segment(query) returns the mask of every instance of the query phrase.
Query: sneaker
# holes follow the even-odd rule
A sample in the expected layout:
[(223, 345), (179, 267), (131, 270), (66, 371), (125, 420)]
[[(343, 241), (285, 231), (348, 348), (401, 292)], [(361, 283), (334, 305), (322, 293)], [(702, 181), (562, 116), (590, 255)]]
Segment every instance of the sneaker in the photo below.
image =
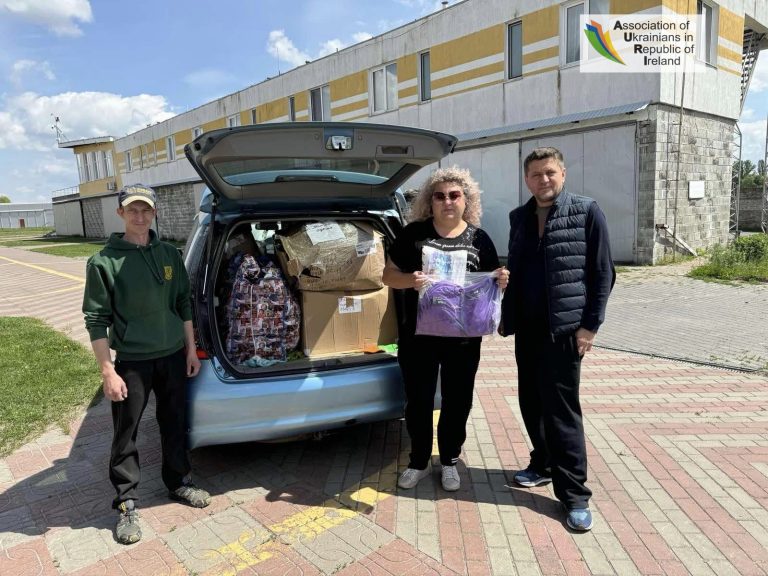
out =
[(552, 477), (540, 474), (532, 468), (529, 467), (524, 470), (519, 471), (513, 476), (513, 480), (518, 484), (525, 487), (534, 487), (546, 484), (552, 482)]
[(176, 489), (169, 492), (169, 496), (171, 499), (183, 502), (195, 508), (202, 508), (207, 507), (210, 503), (211, 498), (209, 493), (191, 483), (183, 485)]
[(122, 544), (130, 544), (138, 542), (141, 538), (142, 534), (138, 521), (139, 515), (134, 505), (134, 501), (129, 499), (120, 503), (118, 507), (119, 515), (115, 530), (116, 540)]
[(593, 525), (593, 518), (589, 508), (578, 509), (572, 509), (567, 511), (566, 523), (570, 529), (578, 531), (588, 531), (592, 529)]
[(460, 480), (458, 471), (456, 465), (446, 466), (442, 466), (441, 479), (443, 489), (450, 492), (459, 490), (460, 486)]
[(421, 470), (411, 468), (407, 468), (401, 475), (398, 481), (398, 487), (405, 489), (410, 489), (416, 486), (421, 479), (430, 475), (431, 473), (431, 464), (429, 464), (425, 469)]

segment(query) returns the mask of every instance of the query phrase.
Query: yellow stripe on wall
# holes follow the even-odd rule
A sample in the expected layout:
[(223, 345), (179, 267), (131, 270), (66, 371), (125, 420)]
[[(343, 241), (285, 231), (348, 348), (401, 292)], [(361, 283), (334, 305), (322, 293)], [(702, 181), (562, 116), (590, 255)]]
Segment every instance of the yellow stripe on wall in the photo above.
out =
[(662, 0), (611, 0), (609, 9), (611, 14), (630, 14), (653, 8), (660, 7), (662, 4)]
[(741, 66), (742, 60), (742, 54), (731, 50), (722, 46), (718, 46), (717, 51), (718, 59), (723, 58), (734, 62)]
[(434, 46), (430, 51), (431, 70), (433, 74), (442, 70), (497, 54), (503, 49), (505, 40), (505, 25), (501, 24), (462, 37), (455, 40)]
[[(361, 94), (367, 93), (367, 84), (368, 72), (364, 70), (362, 71), (348, 75), (330, 82), (330, 88), (333, 96), (333, 100), (341, 100)], [(399, 67), (397, 72), (400, 73)]]
[(559, 56), (559, 47), (556, 46), (540, 50), (523, 55), (522, 61), (523, 65), (527, 65), (543, 60)]
[(559, 25), (560, 7), (556, 5), (527, 14), (522, 17), (522, 41), (524, 46), (554, 37), (559, 35)]
[(432, 81), (432, 91), (437, 89), (464, 82), (471, 79), (485, 76), (490, 74), (504, 71), (504, 62), (499, 62), (488, 65), (474, 68), (470, 70)]
[[(744, 17), (728, 10), (721, 6), (719, 9), (719, 28), (718, 35), (738, 45), (742, 45), (744, 36)], [(739, 63), (741, 60), (741, 54), (739, 54)]]

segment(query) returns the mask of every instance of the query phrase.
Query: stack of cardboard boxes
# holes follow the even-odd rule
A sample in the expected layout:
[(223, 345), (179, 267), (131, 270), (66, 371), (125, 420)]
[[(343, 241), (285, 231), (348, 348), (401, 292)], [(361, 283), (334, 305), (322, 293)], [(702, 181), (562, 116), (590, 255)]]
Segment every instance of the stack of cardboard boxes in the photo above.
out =
[(303, 351), (310, 359), (364, 351), (375, 351), (379, 345), (396, 343), (397, 337), (397, 322), (390, 291), (381, 281), (385, 260), (384, 246), (381, 234), (367, 223), (326, 221), (306, 224), (291, 230), (284, 230), (279, 233), (276, 253), (283, 270), (289, 278), (293, 278), (301, 294)]

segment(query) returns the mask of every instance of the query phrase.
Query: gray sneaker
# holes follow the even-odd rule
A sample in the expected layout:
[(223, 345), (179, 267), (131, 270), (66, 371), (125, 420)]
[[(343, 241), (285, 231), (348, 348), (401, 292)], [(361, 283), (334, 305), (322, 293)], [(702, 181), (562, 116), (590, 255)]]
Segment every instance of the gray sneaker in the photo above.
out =
[(115, 530), (116, 540), (122, 544), (132, 544), (137, 542), (141, 539), (142, 533), (138, 522), (139, 514), (134, 505), (134, 501), (129, 499), (120, 503), (118, 507), (119, 515)]
[(421, 479), (431, 474), (431, 462), (424, 470), (420, 470), (411, 468), (407, 468), (401, 475), (398, 481), (398, 487), (405, 489), (410, 489), (415, 487)]
[(209, 493), (191, 483), (187, 483), (174, 490), (169, 492), (169, 497), (174, 500), (183, 502), (195, 508), (202, 508), (206, 507), (210, 504), (211, 498)]
[(446, 466), (442, 466), (441, 478), (443, 490), (451, 492), (459, 490), (460, 486), (460, 478), (456, 465)]

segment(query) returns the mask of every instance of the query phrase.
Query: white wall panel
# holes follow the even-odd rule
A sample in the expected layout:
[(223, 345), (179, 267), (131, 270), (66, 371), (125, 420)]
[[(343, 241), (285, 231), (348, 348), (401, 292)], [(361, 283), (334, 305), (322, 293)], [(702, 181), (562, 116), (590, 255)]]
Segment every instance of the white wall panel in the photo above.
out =
[(551, 136), (523, 141), (520, 159), (521, 185), (525, 191), (524, 201), (530, 197), (522, 177), (522, 161), (536, 146), (554, 146), (563, 153), (566, 165), (566, 186), (569, 191), (595, 198), (606, 216), (614, 261), (634, 262), (637, 219), (635, 128), (634, 124), (567, 135)]

